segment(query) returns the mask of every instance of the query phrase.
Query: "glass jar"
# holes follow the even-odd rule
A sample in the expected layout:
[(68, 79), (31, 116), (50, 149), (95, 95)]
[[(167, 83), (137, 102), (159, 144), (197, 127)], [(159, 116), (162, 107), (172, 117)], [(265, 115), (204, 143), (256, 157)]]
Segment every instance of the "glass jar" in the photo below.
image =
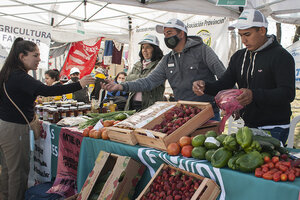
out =
[(60, 101), (56, 101), (55, 104), (58, 108), (59, 107), (62, 105), (62, 102)]
[(91, 113), (91, 105), (85, 105), (85, 110), (83, 111), (83, 115), (87, 115), (87, 114)]
[(39, 112), (39, 119), (42, 120), (43, 120), (43, 106), (39, 106), (38, 108)]
[(54, 115), (54, 111), (55, 109), (50, 107), (49, 109), (48, 107), (48, 120), (46, 120), (50, 122), (53, 123)]
[(78, 116), (83, 116), (83, 111), (85, 110), (85, 106), (79, 106), (78, 109)]
[(58, 109), (53, 109), (53, 123), (57, 123), (60, 119)]
[(105, 113), (109, 112), (108, 104), (107, 103), (103, 103), (102, 111), (100, 112)]
[(71, 106), (69, 110), (69, 112), (67, 112), (67, 117), (74, 117), (75, 115), (75, 110), (78, 108)]
[(48, 111), (49, 107), (45, 106), (43, 108), (43, 119), (44, 121), (48, 121)]
[(62, 107), (61, 110), (61, 118), (63, 119), (67, 117), (67, 113), (69, 112), (69, 108), (67, 107)]

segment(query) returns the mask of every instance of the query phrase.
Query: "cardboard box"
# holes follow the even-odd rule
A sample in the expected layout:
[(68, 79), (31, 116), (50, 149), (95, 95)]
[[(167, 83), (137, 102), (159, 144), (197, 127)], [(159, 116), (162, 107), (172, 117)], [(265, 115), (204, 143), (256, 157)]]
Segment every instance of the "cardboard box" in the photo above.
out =
[(219, 132), (219, 126), (220, 122), (218, 121), (211, 121), (211, 120), (207, 122), (200, 127), (196, 129), (193, 133), (190, 134), (190, 136), (195, 136), (201, 134), (206, 134), (207, 131), (215, 131), (218, 135), (222, 134)]
[(141, 128), (135, 129), (134, 133), (139, 145), (144, 146), (155, 148), (161, 150), (166, 151), (168, 144), (178, 141), (182, 136), (189, 135), (195, 131), (198, 128), (205, 123), (214, 116), (214, 112), (210, 103), (202, 102), (182, 101), (178, 101), (176, 106), (180, 106), (181, 104), (186, 105), (192, 105), (201, 108), (201, 112), (196, 115), (184, 124), (169, 135), (163, 133), (150, 130), (152, 128), (157, 124), (159, 124), (163, 121), (165, 112)]
[(134, 192), (135, 188), (143, 173), (145, 169), (145, 166), (135, 161), (131, 158), (127, 156), (123, 156), (112, 154), (102, 151), (101, 150), (95, 162), (95, 166), (88, 176), (77, 199), (83, 200), (87, 200), (91, 194), (92, 190), (96, 183), (97, 179), (102, 177), (105, 175), (109, 175), (102, 189), (100, 194), (97, 199), (100, 200), (107, 199), (105, 200), (126, 199), (124, 198), (132, 199)]
[(197, 180), (201, 180), (201, 183), (198, 188), (194, 193), (190, 200), (216, 200), (220, 192), (220, 187), (212, 180), (190, 172), (168, 165), (164, 164), (162, 164), (150, 181), (141, 193), (136, 200), (141, 200), (143, 196), (144, 195), (145, 195), (149, 192), (150, 188), (151, 185), (156, 178), (158, 176), (162, 174), (161, 170), (168, 168), (174, 169), (179, 171), (188, 176), (190, 176), (196, 178)]

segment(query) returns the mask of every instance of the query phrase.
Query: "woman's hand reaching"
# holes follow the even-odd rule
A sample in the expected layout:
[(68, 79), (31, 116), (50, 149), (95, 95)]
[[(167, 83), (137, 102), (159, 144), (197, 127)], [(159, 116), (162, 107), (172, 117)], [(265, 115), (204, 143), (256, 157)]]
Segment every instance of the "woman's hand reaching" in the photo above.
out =
[(101, 83), (102, 90), (103, 89), (104, 89), (110, 92), (117, 91), (121, 91), (123, 90), (123, 86), (121, 84), (117, 84), (112, 80), (106, 80), (106, 83)]
[(88, 85), (90, 84), (94, 84), (95, 82), (95, 78), (90, 75), (87, 75), (85, 76), (79, 80), (81, 87), (83, 88)]

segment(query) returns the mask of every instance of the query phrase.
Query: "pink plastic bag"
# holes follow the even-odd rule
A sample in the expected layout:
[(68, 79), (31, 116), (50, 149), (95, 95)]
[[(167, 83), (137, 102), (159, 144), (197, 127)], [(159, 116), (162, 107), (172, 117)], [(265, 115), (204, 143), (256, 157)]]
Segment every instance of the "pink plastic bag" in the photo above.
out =
[(243, 108), (243, 106), (239, 104), (239, 103), (236, 99), (236, 97), (243, 93), (241, 90), (237, 89), (229, 89), (227, 90), (223, 90), (219, 92), (218, 93), (215, 97), (215, 99), (216, 103), (221, 110), (225, 111), (225, 115), (222, 119), (219, 127), (219, 131), (220, 133), (224, 131), (225, 124), (228, 119), (232, 114), (235, 111), (239, 110)]

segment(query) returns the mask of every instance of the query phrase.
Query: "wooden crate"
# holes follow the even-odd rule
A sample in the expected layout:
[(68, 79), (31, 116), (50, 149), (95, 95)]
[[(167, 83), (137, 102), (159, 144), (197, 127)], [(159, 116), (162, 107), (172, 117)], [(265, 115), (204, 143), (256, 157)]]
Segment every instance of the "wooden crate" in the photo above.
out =
[(181, 169), (168, 165), (164, 164), (161, 164), (161, 165), (152, 178), (141, 193), (140, 194), (136, 200), (140, 200), (144, 194), (145, 194), (149, 191), (150, 187), (150, 186), (157, 176), (160, 175), (161, 170), (163, 169), (170, 168), (181, 171), (184, 174), (197, 178), (198, 180), (202, 180), (202, 181), (199, 187), (195, 192), (191, 198), (191, 200), (214, 200), (218, 197), (220, 192), (220, 188), (217, 183), (210, 179)]
[(193, 133), (190, 134), (190, 136), (195, 136), (201, 134), (206, 134), (207, 131), (215, 131), (218, 135), (222, 134), (219, 132), (219, 126), (220, 122), (218, 121), (208, 121), (208, 122), (204, 124), (200, 127), (196, 129)]
[(133, 135), (133, 130), (120, 128), (116, 127), (108, 127), (106, 128), (108, 136), (110, 140), (114, 141), (131, 145), (135, 145), (137, 144), (137, 140), (134, 134)]
[(210, 103), (202, 102), (182, 101), (178, 101), (176, 106), (180, 106), (181, 104), (186, 105), (191, 105), (199, 107), (202, 111), (189, 120), (183, 125), (177, 129), (169, 135), (163, 133), (150, 130), (155, 125), (161, 123), (164, 118), (164, 113), (147, 124), (141, 128), (135, 129), (134, 134), (136, 138), (139, 145), (154, 148), (161, 150), (166, 151), (168, 144), (173, 142), (177, 142), (182, 136), (189, 135), (195, 131), (198, 128), (205, 123), (214, 116), (214, 112)]

